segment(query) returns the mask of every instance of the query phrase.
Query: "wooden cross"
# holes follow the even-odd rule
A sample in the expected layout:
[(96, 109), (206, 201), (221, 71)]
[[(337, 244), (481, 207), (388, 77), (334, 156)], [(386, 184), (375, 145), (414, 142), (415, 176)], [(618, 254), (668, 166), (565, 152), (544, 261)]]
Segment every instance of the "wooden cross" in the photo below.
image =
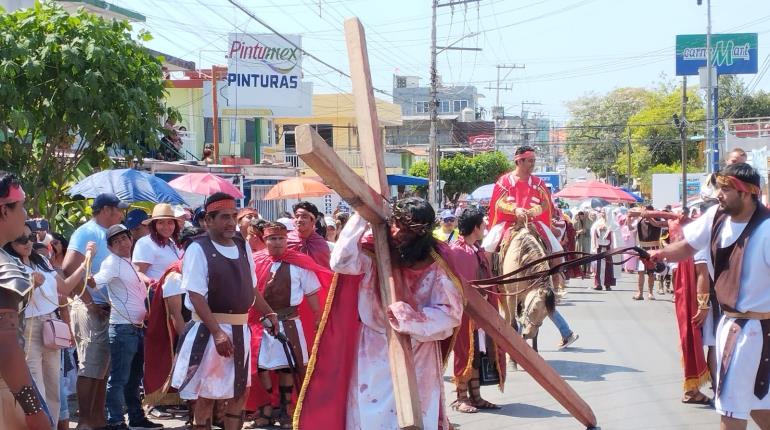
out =
[[(399, 300), (400, 282), (398, 270), (391, 270), (390, 252), (387, 237), (388, 233), (387, 220), (390, 215), (389, 192), (384, 165), (384, 150), (381, 140), (363, 27), (357, 17), (345, 20), (345, 28), (362, 161), (364, 165), (364, 179), (345, 164), (331, 147), (308, 124), (296, 128), (297, 154), (333, 189), (364, 218), (370, 223), (373, 231), (378, 278), (382, 302), (385, 306)], [(497, 311), (472, 286), (464, 286), (467, 313), (487, 334), (577, 419), (587, 427), (595, 427), (596, 419), (591, 409), (567, 383), (499, 315)], [(401, 429), (422, 429), (421, 413), (415, 376), (410, 337), (395, 332), (387, 327), (390, 366), (399, 425)]]

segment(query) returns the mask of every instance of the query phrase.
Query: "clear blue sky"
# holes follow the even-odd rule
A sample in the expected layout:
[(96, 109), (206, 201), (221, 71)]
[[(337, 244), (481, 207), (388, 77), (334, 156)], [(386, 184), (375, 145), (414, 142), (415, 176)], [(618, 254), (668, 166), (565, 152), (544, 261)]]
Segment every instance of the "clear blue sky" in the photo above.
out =
[[(697, 6), (696, 0), (482, 0), (477, 3), (439, 8), (438, 45), (447, 45), (470, 33), (480, 34), (463, 40), (455, 46), (480, 47), (482, 52), (444, 52), (439, 57), (438, 70), (445, 83), (476, 85), (484, 96), (479, 103), (489, 108), (495, 101), (495, 90), (483, 88), (495, 85), (497, 64), (526, 64), (526, 69), (511, 71), (503, 85), (513, 86), (512, 91), (501, 91), (501, 103), (508, 113), (517, 114), (523, 101), (542, 103), (528, 107), (561, 122), (567, 118), (565, 102), (590, 92), (603, 93), (623, 86), (652, 86), (664, 76), (674, 79), (674, 44), (676, 34), (706, 33), (706, 6)], [(342, 27), (343, 18), (357, 15), (366, 27), (374, 85), (390, 92), (393, 72), (423, 77), (423, 84), (428, 84), (431, 0), (240, 0), (248, 9), (283, 33), (303, 35), (303, 48), (343, 70), (348, 70)], [(229, 32), (267, 33), (266, 29), (224, 0), (114, 0), (112, 2), (147, 15), (147, 23), (135, 26), (149, 30), (156, 38), (147, 44), (154, 49), (195, 62), (203, 67), (227, 62), (224, 56)], [(713, 32), (759, 32), (759, 68), (770, 53), (770, 0), (712, 0)], [(315, 93), (335, 92), (351, 88), (347, 78), (306, 57), (303, 64), (307, 79), (315, 82)], [(769, 71), (756, 85), (757, 89), (770, 90)], [(754, 75), (743, 75), (746, 82), (755, 83)]]

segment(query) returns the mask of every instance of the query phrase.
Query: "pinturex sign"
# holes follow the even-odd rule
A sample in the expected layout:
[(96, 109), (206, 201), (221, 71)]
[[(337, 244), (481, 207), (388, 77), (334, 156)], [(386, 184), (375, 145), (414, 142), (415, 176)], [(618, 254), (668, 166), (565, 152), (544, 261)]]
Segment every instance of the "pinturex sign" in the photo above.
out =
[(285, 39), (273, 34), (255, 34), (233, 33), (229, 35), (228, 58), (228, 72), (227, 77), (228, 95), (234, 105), (242, 107), (263, 108), (265, 109), (299, 107), (307, 100), (303, 96), (301, 60), (302, 60), (301, 37), (297, 35), (287, 35)]

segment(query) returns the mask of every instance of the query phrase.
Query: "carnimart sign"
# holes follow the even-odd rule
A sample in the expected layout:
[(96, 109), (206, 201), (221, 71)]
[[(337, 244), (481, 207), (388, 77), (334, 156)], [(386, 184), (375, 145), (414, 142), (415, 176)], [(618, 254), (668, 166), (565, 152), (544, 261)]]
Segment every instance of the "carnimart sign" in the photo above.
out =
[(257, 34), (233, 33), (229, 35), (228, 55), (227, 92), (230, 104), (243, 108), (267, 109), (301, 107), (308, 97), (303, 97), (302, 73), (301, 64), (302, 57), (301, 44), (301, 37), (297, 35), (286, 36), (286, 40), (274, 34)]
[[(756, 33), (741, 33), (737, 34), (712, 34), (711, 39), (711, 62), (717, 69), (717, 74), (752, 74), (757, 72), (758, 66), (758, 38)], [(698, 75), (698, 69), (706, 66), (706, 35), (700, 34), (696, 35), (676, 35), (676, 75)]]

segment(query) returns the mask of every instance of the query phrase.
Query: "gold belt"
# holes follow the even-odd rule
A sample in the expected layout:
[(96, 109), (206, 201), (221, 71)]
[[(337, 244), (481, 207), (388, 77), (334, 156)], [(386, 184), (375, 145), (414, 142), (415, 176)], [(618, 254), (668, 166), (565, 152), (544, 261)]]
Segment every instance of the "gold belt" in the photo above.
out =
[(724, 315), (728, 317), (739, 319), (764, 320), (770, 319), (770, 312), (754, 312), (750, 311), (746, 312), (734, 312), (724, 311)]
[[(212, 313), (212, 315), (216, 321), (220, 324), (241, 325), (247, 325), (248, 321), (248, 314), (234, 314), (216, 313)], [(192, 317), (193, 321), (202, 322), (200, 318), (197, 314), (193, 313)]]

